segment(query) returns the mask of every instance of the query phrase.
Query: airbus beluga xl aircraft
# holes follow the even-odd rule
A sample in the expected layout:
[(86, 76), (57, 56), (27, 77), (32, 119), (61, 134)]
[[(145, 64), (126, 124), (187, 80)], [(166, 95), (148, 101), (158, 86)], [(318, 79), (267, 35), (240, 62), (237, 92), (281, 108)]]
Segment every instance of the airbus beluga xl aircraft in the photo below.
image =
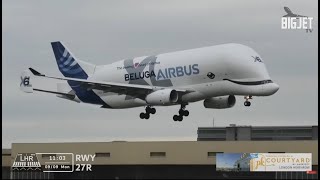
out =
[[(78, 60), (71, 53), (61, 42), (51, 42), (57, 64), (60, 71), (64, 77), (60, 77), (48, 76), (30, 68), (22, 73), (20, 86), (23, 91), (30, 93), (34, 91), (38, 91), (57, 94), (58, 97), (73, 101), (94, 104), (98, 105), (102, 108), (121, 109), (145, 106), (145, 112), (140, 113), (140, 119), (149, 119), (150, 115), (156, 113), (155, 106), (161, 106), (180, 105), (179, 115), (173, 115), (173, 121), (182, 121), (184, 116), (188, 116), (189, 112), (185, 107), (190, 103), (199, 101), (203, 101), (204, 107), (218, 109), (234, 107), (236, 100), (235, 96), (244, 96), (244, 106), (251, 106), (249, 100), (254, 96), (270, 96), (278, 91), (279, 86), (271, 80), (263, 60), (254, 50), (244, 45), (238, 44), (226, 44), (168, 53), (126, 59), (106, 65), (96, 65)], [(30, 71), (35, 76), (65, 81), (68, 83), (58, 83), (56, 92), (32, 87), (30, 79)]]

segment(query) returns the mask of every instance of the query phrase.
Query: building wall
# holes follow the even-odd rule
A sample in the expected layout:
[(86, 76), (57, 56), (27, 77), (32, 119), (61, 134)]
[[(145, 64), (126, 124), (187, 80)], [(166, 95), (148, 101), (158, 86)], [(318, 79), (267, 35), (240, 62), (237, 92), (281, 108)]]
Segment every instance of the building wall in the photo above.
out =
[(312, 139), (314, 140), (318, 140), (318, 126), (313, 126), (312, 129)]
[(225, 137), (227, 141), (232, 141), (236, 140), (236, 136), (237, 130), (236, 132), (236, 127), (229, 127), (227, 128), (226, 129), (226, 137)]
[(247, 141), (251, 140), (251, 127), (240, 127), (242, 128), (237, 128), (237, 140), (243, 141)]
[(228, 127), (199, 127), (197, 132), (198, 136), (197, 140), (200, 141), (245, 141), (249, 140), (256, 141), (277, 141), (282, 140), (280, 141), (297, 140), (318, 140), (318, 126), (237, 126), (233, 125)]
[(11, 154), (2, 154), (2, 167), (7, 166), (9, 167), (11, 165), (12, 159)]

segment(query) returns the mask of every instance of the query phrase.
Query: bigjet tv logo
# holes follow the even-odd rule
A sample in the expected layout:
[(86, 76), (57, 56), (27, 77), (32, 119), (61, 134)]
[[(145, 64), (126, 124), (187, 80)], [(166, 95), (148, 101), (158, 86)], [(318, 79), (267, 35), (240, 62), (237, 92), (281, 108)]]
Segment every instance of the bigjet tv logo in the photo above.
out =
[(288, 7), (284, 7), (284, 11), (285, 10), (287, 14), (282, 17), (281, 20), (281, 28), (284, 29), (302, 29), (306, 30), (307, 33), (313, 31), (312, 25), (313, 21), (313, 17), (310, 17), (296, 14), (292, 13), (292, 12)]
[(142, 71), (131, 73), (125, 74), (124, 76), (126, 81), (136, 80), (148, 78), (155, 77), (155, 79), (160, 80), (169, 79), (177, 77), (188, 76), (195, 74), (199, 74), (200, 70), (199, 72), (198, 64), (194, 64), (192, 65), (182, 66), (172, 67), (168, 68), (160, 69), (156, 72), (154, 70), (148, 71)]

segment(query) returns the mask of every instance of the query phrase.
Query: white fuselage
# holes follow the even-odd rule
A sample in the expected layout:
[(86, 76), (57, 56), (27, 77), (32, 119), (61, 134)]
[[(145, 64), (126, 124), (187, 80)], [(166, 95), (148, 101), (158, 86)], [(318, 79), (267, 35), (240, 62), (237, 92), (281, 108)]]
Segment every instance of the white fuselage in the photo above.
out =
[[(165, 87), (175, 89), (185, 89), (193, 91), (182, 96), (182, 102), (193, 102), (203, 100), (212, 97), (230, 95), (239, 95), (266, 96), (274, 94), (280, 87), (272, 82), (264, 63), (258, 54), (252, 49), (246, 46), (239, 44), (225, 44), (214, 46), (194, 49), (161, 54), (152, 56), (146, 56), (123, 60), (107, 65), (97, 66), (93, 74), (87, 80), (93, 80), (109, 82), (116, 82), (130, 84), (135, 84)], [(93, 91), (105, 102), (113, 108), (127, 108), (147, 105), (147, 102), (141, 99), (115, 93), (105, 92), (98, 90)]]

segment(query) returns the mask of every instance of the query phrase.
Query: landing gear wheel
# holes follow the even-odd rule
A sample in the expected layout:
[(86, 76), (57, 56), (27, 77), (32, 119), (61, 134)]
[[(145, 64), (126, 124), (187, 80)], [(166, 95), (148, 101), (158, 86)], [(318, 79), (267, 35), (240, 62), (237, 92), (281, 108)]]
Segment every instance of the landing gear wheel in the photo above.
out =
[(143, 119), (145, 118), (145, 113), (141, 112), (143, 113), (140, 113), (140, 118)]
[(182, 109), (179, 110), (179, 115), (182, 116), (184, 115), (184, 110)]
[(189, 104), (188, 103), (184, 103), (182, 104), (181, 105), (181, 106), (179, 110), (179, 115), (174, 115), (173, 117), (174, 121), (181, 121), (183, 120), (183, 116), (187, 116), (189, 115), (189, 111), (184, 109), (187, 107), (185, 106)]
[(150, 112), (151, 114), (155, 114), (156, 113), (156, 109), (154, 108), (150, 108)]
[(145, 112), (140, 113), (140, 118), (143, 119), (149, 119), (150, 118), (150, 114), (155, 114), (156, 113), (156, 109), (151, 107), (152, 106), (147, 106), (145, 109), (146, 112), (144, 113)]
[(179, 116), (178, 115), (174, 115), (173, 118), (174, 121), (178, 121), (179, 120)]
[(149, 107), (151, 106), (147, 106), (146, 109), (146, 113), (153, 114), (155, 114), (156, 113), (156, 109), (154, 108)]
[(179, 115), (182, 116), (188, 116), (189, 115), (189, 111), (187, 110), (180, 109), (179, 111)]
[(244, 106), (250, 106), (251, 105), (251, 101), (250, 103), (249, 99), (252, 99), (252, 95), (247, 95), (249, 96), (245, 96), (244, 99), (245, 99)]
[(187, 110), (185, 110), (183, 115), (186, 116), (190, 115), (189, 114), (189, 111)]

